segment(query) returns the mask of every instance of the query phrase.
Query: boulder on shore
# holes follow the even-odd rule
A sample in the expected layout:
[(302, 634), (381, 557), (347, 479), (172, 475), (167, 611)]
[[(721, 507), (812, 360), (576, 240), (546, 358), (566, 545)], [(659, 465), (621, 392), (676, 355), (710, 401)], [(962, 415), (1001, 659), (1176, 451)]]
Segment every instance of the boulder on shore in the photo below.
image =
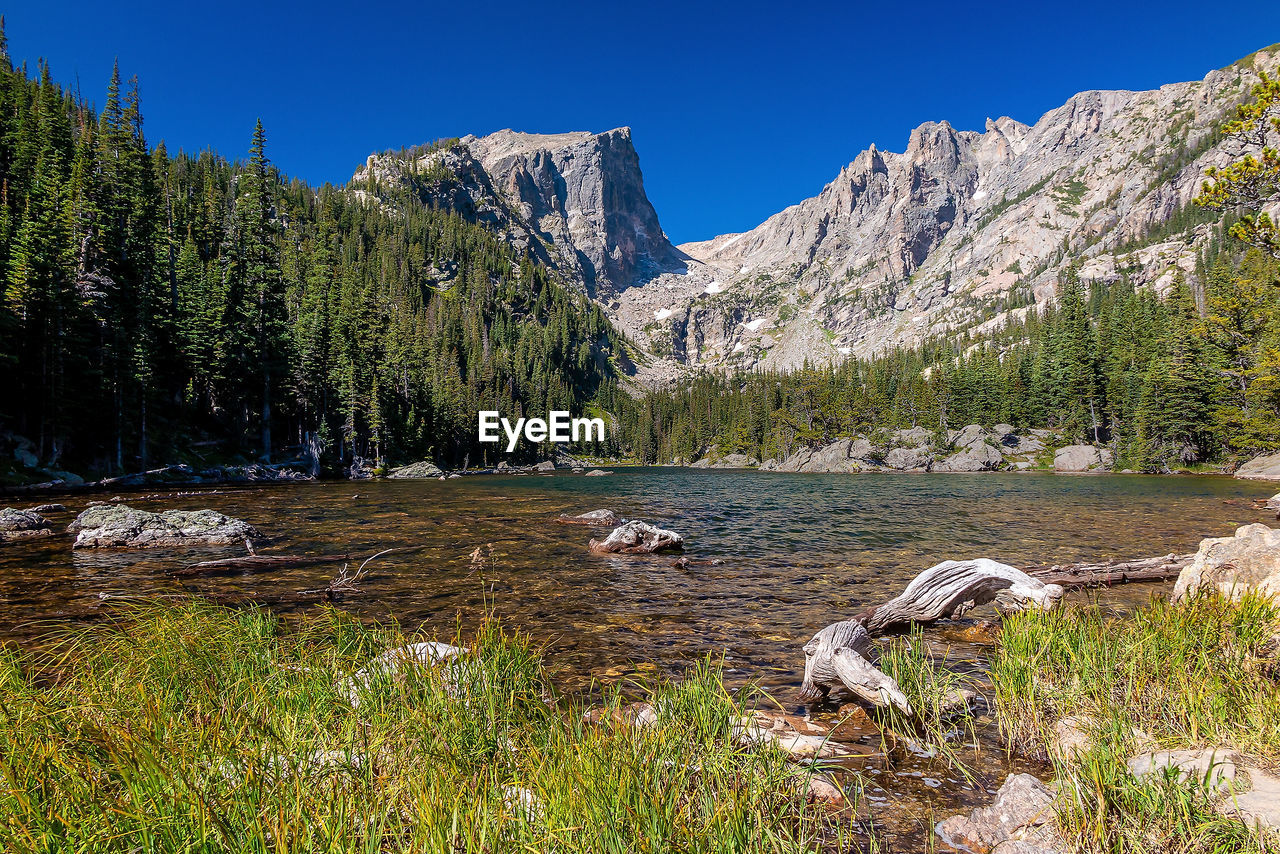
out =
[(1207, 587), (1234, 598), (1251, 591), (1280, 600), (1280, 531), (1259, 523), (1239, 527), (1233, 536), (1203, 539), (1193, 561), (1181, 570), (1173, 592), (1175, 601), (1185, 597), (1196, 590)]
[(713, 460), (709, 457), (701, 459), (691, 464), (690, 468), (750, 468), (759, 466), (759, 459), (742, 454), (734, 453)]
[(1234, 476), (1241, 479), (1270, 480), (1280, 480), (1280, 452), (1256, 457), (1240, 466)]
[(609, 527), (618, 525), (621, 520), (611, 509), (600, 509), (572, 516), (563, 514), (555, 520), (562, 524)]
[(589, 544), (590, 551), (597, 554), (644, 554), (665, 551), (680, 551), (683, 547), (683, 538), (680, 534), (660, 528), (640, 520), (633, 520), (616, 528), (603, 540), (592, 539)]
[(387, 476), (392, 479), (414, 479), (439, 478), (445, 473), (432, 462), (424, 460), (398, 467), (390, 471)]
[(978, 472), (991, 471), (1001, 468), (1005, 462), (1002, 454), (995, 448), (983, 441), (978, 441), (934, 464), (932, 470), (936, 472)]
[(1079, 473), (1109, 470), (1112, 466), (1113, 458), (1110, 450), (1090, 445), (1071, 445), (1059, 449), (1055, 452), (1054, 461), (1054, 471), (1065, 473)]
[(55, 535), (52, 524), (35, 510), (26, 510), (7, 507), (0, 511), (0, 543), (21, 540), (47, 538)]
[(172, 510), (155, 513), (135, 509), (123, 504), (102, 504), (93, 506), (81, 513), (68, 527), (68, 532), (77, 534), (74, 548), (133, 548), (226, 545), (262, 537), (258, 531), (247, 523), (208, 509), (192, 511)]

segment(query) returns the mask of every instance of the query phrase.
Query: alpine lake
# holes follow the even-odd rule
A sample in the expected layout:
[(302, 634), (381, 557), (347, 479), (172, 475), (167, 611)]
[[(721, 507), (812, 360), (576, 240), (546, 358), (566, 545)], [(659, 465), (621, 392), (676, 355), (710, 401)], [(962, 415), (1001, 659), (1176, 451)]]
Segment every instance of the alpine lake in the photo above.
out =
[[(619, 683), (641, 696), (646, 679), (678, 675), (707, 656), (721, 660), (730, 686), (758, 685), (786, 712), (808, 711), (797, 699), (804, 662), (802, 647), (818, 629), (893, 597), (920, 571), (942, 560), (987, 557), (1021, 567), (1120, 560), (1194, 551), (1202, 537), (1229, 535), (1237, 525), (1275, 520), (1260, 504), (1276, 487), (1214, 476), (999, 474), (781, 474), (750, 471), (619, 467), (607, 478), (564, 472), (460, 478), (172, 488), (132, 492), (8, 497), (6, 504), (63, 503), (68, 511), (49, 516), (61, 528), (92, 500), (118, 500), (145, 510), (210, 508), (249, 522), (268, 537), (259, 554), (349, 555), (352, 569), (371, 554), (397, 549), (370, 562), (356, 592), (342, 597), (336, 606), (438, 640), (465, 638), (487, 611), (540, 644), (559, 691), (589, 695)], [(130, 597), (202, 596), (224, 604), (257, 603), (287, 617), (323, 606), (320, 596), (343, 562), (255, 573), (176, 577), (170, 573), (197, 561), (244, 553), (241, 547), (201, 550), (72, 550), (69, 536), (6, 545), (0, 552), (0, 642), (34, 646), (66, 627), (101, 618)], [(1009, 772), (1046, 769), (1005, 751), (990, 715), (978, 710), (976, 743), (965, 750), (970, 779), (935, 758), (865, 737), (859, 753), (841, 763), (861, 776), (866, 805), (892, 850), (928, 850), (933, 823), (986, 804)], [(597, 556), (586, 544), (600, 530), (557, 524), (557, 517), (602, 508), (682, 533), (689, 564), (677, 564), (673, 555)], [(951, 668), (970, 675), (981, 695), (987, 647), (942, 624), (924, 630), (931, 651)], [(1169, 591), (1170, 584), (1137, 584), (1070, 594), (1119, 613)]]

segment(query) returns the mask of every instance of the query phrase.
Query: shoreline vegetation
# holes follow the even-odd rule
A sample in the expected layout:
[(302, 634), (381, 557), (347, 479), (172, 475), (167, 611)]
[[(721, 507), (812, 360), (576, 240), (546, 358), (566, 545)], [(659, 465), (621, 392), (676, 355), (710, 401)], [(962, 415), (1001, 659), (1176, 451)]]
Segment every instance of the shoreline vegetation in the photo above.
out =
[(369, 627), (331, 608), (288, 628), (261, 609), (233, 610), (192, 601), (181, 605), (141, 604), (118, 610), (107, 623), (68, 634), (44, 657), (6, 652), (0, 658), (0, 755), (8, 794), (0, 802), (0, 847), (7, 851), (144, 850), (512, 851), (783, 851), (854, 850), (865, 821), (833, 817), (808, 794), (819, 769), (791, 764), (782, 752), (745, 745), (741, 736), (749, 687), (732, 695), (709, 659), (677, 682), (648, 685), (640, 716), (614, 693), (591, 715), (582, 703), (556, 695), (529, 640), (489, 621), (448, 660), (414, 658), (409, 638), (390, 626)]
[[(438, 645), (326, 608), (288, 623), (256, 607), (236, 609), (194, 601), (114, 605), (102, 623), (68, 632), (38, 652), (0, 652), (0, 764), (8, 795), (0, 800), (0, 847), (10, 851), (145, 850), (754, 851), (885, 851), (884, 816), (862, 794), (857, 761), (841, 755), (842, 722), (822, 736), (797, 734), (800, 719), (767, 711), (775, 702), (749, 685), (732, 690), (711, 658), (677, 679), (608, 690), (595, 702), (557, 695), (530, 640), (486, 619), (472, 637)], [(990, 653), (990, 706), (1007, 749), (1049, 762), (1048, 808), (1023, 825), (983, 829), (959, 816), (938, 824), (941, 838), (981, 853), (1268, 852), (1280, 845), (1280, 830), (1261, 830), (1231, 813), (1230, 801), (1280, 767), (1280, 608), (1252, 594), (1235, 601), (1204, 591), (1175, 604), (1157, 598), (1119, 619), (1089, 603), (1007, 616)], [(855, 718), (880, 735), (882, 750), (932, 750), (938, 762), (968, 776), (975, 700), (958, 709), (952, 698), (976, 683), (941, 664), (917, 629), (882, 640), (880, 666), (898, 682), (913, 712), (845, 705), (812, 718)], [(1133, 756), (1210, 747), (1242, 770), (1224, 784), (1208, 773), (1134, 773)], [(1019, 774), (999, 789), (1001, 798), (1025, 777)]]
[[(1262, 455), (1233, 468), (1199, 464), (1166, 466), (1159, 471), (1116, 469), (1113, 452), (1103, 444), (1065, 444), (1060, 432), (1036, 429), (1022, 430), (1005, 423), (987, 427), (975, 423), (958, 430), (938, 432), (919, 428), (875, 431), (869, 435), (837, 439), (823, 446), (801, 448), (786, 458), (761, 460), (743, 453), (723, 453), (715, 446), (697, 460), (677, 460), (655, 466), (703, 469), (736, 469), (783, 473), (967, 473), (1008, 472), (1091, 474), (1225, 475), (1246, 479), (1280, 481), (1280, 453)], [(336, 477), (319, 471), (311, 460), (299, 459), (268, 465), (249, 463), (198, 468), (180, 463), (90, 482), (63, 471), (57, 480), (0, 483), (0, 494), (108, 490), (169, 486), (307, 482), (312, 480), (443, 479), (483, 475), (523, 475), (567, 471), (597, 475), (613, 473), (609, 469), (654, 466), (631, 458), (561, 454), (529, 464), (512, 464), (504, 460), (491, 467), (445, 469), (426, 459), (394, 467), (351, 469)], [(47, 471), (28, 476), (49, 476)]]

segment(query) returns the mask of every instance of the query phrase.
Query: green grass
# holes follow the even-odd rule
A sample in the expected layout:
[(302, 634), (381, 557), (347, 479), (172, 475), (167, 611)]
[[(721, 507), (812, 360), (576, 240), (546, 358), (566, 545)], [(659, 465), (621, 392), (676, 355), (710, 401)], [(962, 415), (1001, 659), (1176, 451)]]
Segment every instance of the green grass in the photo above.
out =
[(914, 745), (919, 752), (927, 752), (971, 782), (975, 778), (961, 750), (964, 744), (977, 745), (972, 715), (967, 705), (957, 705), (954, 698), (961, 692), (972, 688), (968, 678), (950, 669), (930, 651), (917, 625), (907, 635), (890, 639), (883, 647), (878, 667), (896, 681), (910, 704), (913, 713), (910, 717), (891, 705), (883, 710), (883, 729), (892, 737)]
[[(1274, 767), (1280, 759), (1280, 687), (1275, 680), (1273, 636), (1280, 624), (1275, 605), (1250, 597), (1236, 604), (1215, 596), (1201, 596), (1177, 605), (1158, 598), (1128, 617), (1114, 619), (1095, 607), (1074, 607), (1047, 614), (1025, 613), (1006, 620), (991, 666), (997, 717), (1012, 747), (1052, 757), (1059, 786), (1059, 820), (1066, 835), (1084, 852), (1274, 852), (1280, 840), (1262, 838), (1238, 821), (1217, 815), (1211, 795), (1196, 783), (1134, 778), (1125, 765), (1127, 758), (1148, 750), (1215, 747), (1237, 750), (1257, 765)], [(1068, 715), (1084, 722), (1087, 748), (1064, 755), (1054, 747), (1052, 724)]]
[(459, 665), (411, 669), (373, 683), (353, 709), (345, 679), (379, 652), (406, 642), (396, 629), (366, 626), (334, 610), (287, 629), (267, 612), (192, 604), (136, 606), (101, 625), (65, 637), (49, 655), (0, 653), (0, 851), (162, 851), (324, 851), (791, 852), (865, 844), (848, 819), (804, 803), (802, 774), (775, 750), (749, 750), (735, 744), (731, 729), (744, 710), (711, 663), (695, 668), (684, 679), (650, 688), (659, 723), (650, 727), (586, 724), (581, 705), (555, 697), (534, 647), (489, 621), (477, 632)]

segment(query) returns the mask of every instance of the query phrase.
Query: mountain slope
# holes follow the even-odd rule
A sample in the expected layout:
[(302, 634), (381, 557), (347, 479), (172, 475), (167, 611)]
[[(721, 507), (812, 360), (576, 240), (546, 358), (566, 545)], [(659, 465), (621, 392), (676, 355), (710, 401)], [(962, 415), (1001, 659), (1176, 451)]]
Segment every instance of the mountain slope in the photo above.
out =
[[(641, 350), (640, 379), (658, 385), (694, 366), (794, 368), (806, 363), (832, 363), (937, 336), (992, 328), (1053, 298), (1060, 272), (1074, 262), (1085, 279), (1114, 280), (1122, 272), (1164, 293), (1179, 272), (1193, 276), (1197, 251), (1210, 229), (1191, 230), (1198, 212), (1188, 211), (1208, 166), (1224, 164), (1231, 156), (1216, 134), (1223, 115), (1247, 95), (1260, 69), (1276, 69), (1280, 48), (1272, 47), (1193, 82), (1173, 83), (1152, 91), (1083, 91), (1030, 125), (1005, 117), (988, 121), (983, 132), (958, 130), (947, 122), (926, 122), (912, 131), (901, 154), (871, 147), (857, 155), (819, 194), (779, 212), (752, 230), (676, 247), (669, 242), (647, 197), (629, 129), (534, 136), (507, 130), (419, 152), (375, 155), (354, 176), (357, 193), (409, 184), (427, 202), (492, 226), (590, 295)], [(1161, 229), (1173, 235), (1161, 244), (1149, 238)]]
[(1275, 69), (1280, 51), (1272, 47), (1235, 66), (1211, 72), (1201, 81), (1167, 85), (1149, 92), (1095, 91), (1080, 93), (1030, 126), (1008, 118), (988, 121), (984, 132), (958, 131), (946, 122), (928, 122), (913, 130), (903, 153), (864, 150), (818, 195), (777, 213), (753, 230), (679, 247), (690, 258), (688, 282), (672, 276), (625, 295), (619, 313), (624, 330), (679, 361), (787, 368), (867, 354), (984, 322), (998, 322), (1007, 312), (1052, 298), (1058, 274), (1068, 262), (1083, 258), (1082, 276), (1113, 280), (1119, 267), (1128, 267), (1139, 282), (1168, 286), (1174, 269), (1193, 272), (1195, 235), (1117, 258), (1115, 251), (1133, 245), (1191, 203), (1207, 166), (1223, 164), (1229, 157), (1215, 134), (1223, 114), (1247, 95), (1259, 67)]

